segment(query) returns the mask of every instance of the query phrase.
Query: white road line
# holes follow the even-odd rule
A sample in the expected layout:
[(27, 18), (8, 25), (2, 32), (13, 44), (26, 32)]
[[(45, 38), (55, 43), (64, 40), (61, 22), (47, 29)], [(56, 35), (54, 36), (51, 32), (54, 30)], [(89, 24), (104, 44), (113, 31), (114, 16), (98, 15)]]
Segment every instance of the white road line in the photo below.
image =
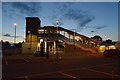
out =
[(80, 79), (74, 76), (61, 72), (58, 72), (61, 74), (65, 76), (67, 76), (71, 78), (73, 78), (79, 80), (80, 80)]
[[(27, 77), (32, 77), (45, 75), (55, 73), (59, 73), (57, 72), (50, 72), (46, 73), (38, 74), (31, 75), (27, 75)], [(23, 77), (16, 77), (19, 78), (24, 78), (26, 76), (21, 76)]]
[[(68, 71), (72, 71), (77, 70), (90, 68), (100, 66), (111, 64), (116, 64), (114, 63), (107, 63), (109, 64), (104, 64), (98, 65), (87, 67), (75, 68), (71, 69), (63, 70), (52, 72), (43, 73), (30, 75), (26, 75), (29, 77), (32, 77), (44, 75), (49, 74), (62, 72)], [(26, 76), (22, 76), (20, 77), (16, 77), (19, 78), (24, 78)], [(111, 74), (110, 73), (110, 75), (111, 75)]]
[(8, 65), (8, 61), (6, 59), (5, 64)]
[(117, 64), (115, 63), (109, 63), (105, 64), (102, 64), (91, 66), (85, 68), (91, 68), (99, 66), (103, 66), (111, 64)]
[[(95, 72), (104, 74), (112, 77), (113, 75), (114, 74), (112, 74), (105, 72), (100, 71), (92, 69), (87, 69), (87, 70)], [(114, 75), (115, 76), (119, 78), (120, 78), (120, 75)]]
[(30, 80), (28, 77), (28, 76), (23, 77), (28, 80)]
[(25, 59), (23, 59), (24, 61), (29, 63), (29, 61)]

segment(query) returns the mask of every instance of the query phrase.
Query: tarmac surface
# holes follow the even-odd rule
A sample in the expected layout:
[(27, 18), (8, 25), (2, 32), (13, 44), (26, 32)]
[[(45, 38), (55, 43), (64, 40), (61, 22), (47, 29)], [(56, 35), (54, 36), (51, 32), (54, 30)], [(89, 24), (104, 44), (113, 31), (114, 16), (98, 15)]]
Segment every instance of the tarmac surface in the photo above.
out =
[(87, 80), (91, 79), (98, 80), (120, 80), (120, 74), (119, 70), (120, 66), (119, 64), (120, 62), (120, 58), (118, 57), (113, 57), (107, 58), (102, 55), (82, 55), (64, 56), (59, 56), (59, 59), (56, 58), (56, 56), (50, 56), (49, 59), (47, 59), (44, 57), (35, 57), (32, 55), (15, 55), (13, 56), (5, 56), (3, 57), (2, 66), (3, 66), (2, 71), (3, 80), (8, 79), (6, 80), (15, 79), (33, 80), (39, 79), (38, 80), (50, 79), (55, 80), (61, 79), (66, 80), (73, 80), (71, 79), (78, 80), (87, 79)]

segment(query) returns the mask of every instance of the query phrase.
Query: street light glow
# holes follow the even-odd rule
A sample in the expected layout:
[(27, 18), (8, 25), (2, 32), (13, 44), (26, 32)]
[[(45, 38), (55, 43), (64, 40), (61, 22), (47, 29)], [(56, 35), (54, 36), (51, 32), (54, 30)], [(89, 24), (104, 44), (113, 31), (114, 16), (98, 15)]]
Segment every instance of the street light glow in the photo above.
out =
[(17, 24), (15, 23), (12, 25), (17, 26)]
[(57, 23), (59, 23), (58, 19), (56, 22)]
[(59, 21), (57, 19), (56, 23), (57, 25), (55, 26), (59, 27), (58, 26)]

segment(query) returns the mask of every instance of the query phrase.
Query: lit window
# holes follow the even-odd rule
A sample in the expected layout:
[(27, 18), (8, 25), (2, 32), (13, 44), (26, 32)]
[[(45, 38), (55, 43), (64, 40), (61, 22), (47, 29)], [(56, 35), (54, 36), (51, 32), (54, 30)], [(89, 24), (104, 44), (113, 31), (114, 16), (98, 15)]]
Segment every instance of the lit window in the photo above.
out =
[(79, 41), (79, 38), (81, 37), (77, 36), (76, 35), (75, 40)]
[(44, 33), (44, 29), (39, 29), (38, 32), (39, 34), (43, 34)]
[(109, 49), (115, 49), (117, 48), (113, 45), (109, 46)]
[(70, 35), (70, 39), (73, 39), (73, 35)]
[(99, 48), (99, 52), (104, 52), (106, 48), (105, 46), (100, 46)]

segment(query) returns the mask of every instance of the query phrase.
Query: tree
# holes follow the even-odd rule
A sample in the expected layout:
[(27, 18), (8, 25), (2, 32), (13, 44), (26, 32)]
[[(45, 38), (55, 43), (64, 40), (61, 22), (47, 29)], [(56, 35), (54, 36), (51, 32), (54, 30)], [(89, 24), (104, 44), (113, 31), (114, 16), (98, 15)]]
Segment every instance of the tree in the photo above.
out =
[(11, 47), (10, 43), (7, 41), (4, 42), (4, 47)]
[(4, 43), (2, 39), (1, 42), (2, 46), (4, 46)]
[(22, 43), (20, 42), (15, 46), (21, 48), (22, 47)]
[(98, 41), (102, 41), (102, 39), (99, 35), (95, 35), (95, 36), (91, 38), (94, 39)]

